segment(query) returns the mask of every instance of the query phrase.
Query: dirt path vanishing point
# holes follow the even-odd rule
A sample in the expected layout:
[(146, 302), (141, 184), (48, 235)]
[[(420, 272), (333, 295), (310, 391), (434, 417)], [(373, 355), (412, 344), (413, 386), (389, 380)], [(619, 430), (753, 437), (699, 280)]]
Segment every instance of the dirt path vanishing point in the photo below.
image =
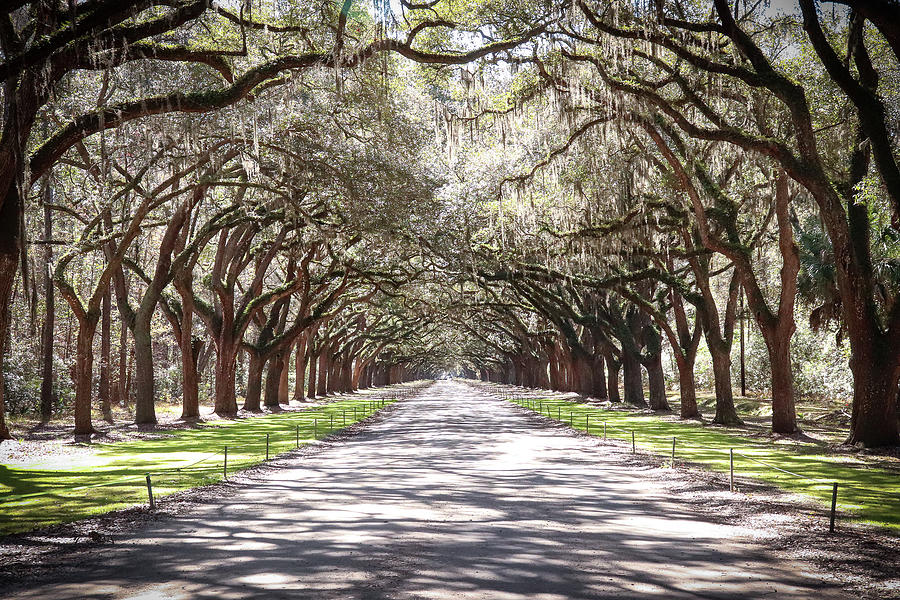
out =
[(747, 540), (747, 530), (714, 522), (700, 512), (667, 500), (664, 488), (604, 458), (591, 440), (540, 427), (513, 406), (455, 382), (440, 382), (357, 436), (313, 456), (283, 461), (264, 478), (176, 518), (163, 518), (92, 553), (93, 559), (53, 572), (51, 582), (4, 592), (4, 598), (119, 598), (138, 599), (227, 598), (505, 599), (633, 598), (826, 599), (844, 596), (821, 583), (808, 566), (778, 560)]

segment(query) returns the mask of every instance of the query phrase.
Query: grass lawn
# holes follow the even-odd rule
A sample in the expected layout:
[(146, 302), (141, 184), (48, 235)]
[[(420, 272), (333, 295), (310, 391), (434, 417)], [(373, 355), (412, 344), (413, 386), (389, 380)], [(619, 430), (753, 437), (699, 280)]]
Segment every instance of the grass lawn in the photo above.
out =
[[(229, 475), (262, 461), (266, 458), (267, 436), (270, 456), (290, 450), (317, 437), (322, 437), (364, 418), (381, 408), (382, 401), (359, 395), (301, 411), (284, 412), (230, 421), (216, 421), (197, 428), (161, 433), (157, 439), (98, 444), (95, 452), (75, 455), (63, 464), (59, 458), (23, 466), (0, 465), (0, 535), (26, 531), (43, 526), (76, 520), (92, 515), (147, 502), (146, 474), (151, 474), (154, 496), (159, 497), (181, 490), (218, 481), (223, 478), (224, 450), (228, 447), (227, 467)], [(393, 400), (383, 400), (385, 407)]]
[(560, 399), (537, 399), (511, 398), (513, 402), (584, 431), (590, 426), (590, 434), (602, 437), (605, 423), (607, 437), (630, 443), (634, 432), (635, 445), (640, 450), (671, 456), (673, 437), (675, 438), (676, 460), (700, 464), (714, 470), (727, 472), (730, 467), (729, 451), (733, 448), (735, 477), (739, 488), (741, 478), (752, 478), (774, 484), (783, 489), (811, 496), (830, 505), (833, 482), (839, 482), (838, 509), (853, 519), (900, 529), (900, 473), (895, 469), (875, 467), (851, 456), (828, 454), (822, 444), (789, 444), (746, 437), (721, 427), (700, 424), (695, 422), (668, 421), (651, 414), (605, 409)]

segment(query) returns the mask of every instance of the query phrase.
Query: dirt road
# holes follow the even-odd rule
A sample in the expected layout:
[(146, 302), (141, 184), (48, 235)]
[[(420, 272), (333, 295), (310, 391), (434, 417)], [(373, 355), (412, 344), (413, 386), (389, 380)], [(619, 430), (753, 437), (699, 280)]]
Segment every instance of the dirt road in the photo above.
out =
[(627, 598), (839, 598), (802, 565), (774, 560), (760, 547), (744, 541), (749, 531), (712, 522), (702, 514), (669, 501), (663, 488), (603, 456), (595, 442), (540, 426), (515, 407), (456, 382), (439, 382), (361, 434), (313, 456), (288, 460), (259, 480), (180, 517), (161, 519), (97, 552), (93, 562), (53, 572), (54, 582), (5, 592), (3, 597), (52, 599), (73, 598), (363, 598), (506, 599)]

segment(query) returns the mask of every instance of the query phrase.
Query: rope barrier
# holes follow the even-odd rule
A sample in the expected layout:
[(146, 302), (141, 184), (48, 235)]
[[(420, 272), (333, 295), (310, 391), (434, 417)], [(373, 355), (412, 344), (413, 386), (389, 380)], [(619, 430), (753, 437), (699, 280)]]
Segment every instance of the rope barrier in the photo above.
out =
[[(72, 487), (67, 487), (20, 495), (11, 496), (7, 498), (0, 498), (0, 505), (12, 504), (38, 497), (52, 496), (62, 492), (72, 492), (116, 486), (139, 480), (146, 481), (148, 474), (142, 474), (106, 482)], [(227, 451), (223, 448), (186, 465), (166, 467), (154, 472), (158, 475), (177, 473), (185, 473), (193, 467)], [(249, 447), (245, 446), (228, 446), (227, 448), (240, 451)], [(374, 414), (386, 406), (382, 404), (367, 416)], [(382, 401), (392, 399), (397, 401), (396, 395), (390, 398), (381, 398)], [(316, 411), (303, 410), (304, 416)], [(318, 412), (327, 412), (323, 409)], [(291, 434), (295, 430), (291, 429)], [(266, 446), (268, 450), (268, 440)]]
[[(776, 471), (819, 485), (832, 487), (829, 531), (833, 533), (835, 529), (836, 510), (839, 481), (826, 480), (801, 474), (758, 459), (742, 452), (729, 448), (730, 487), (734, 492), (734, 458), (735, 454), (748, 460)], [(900, 500), (900, 494), (877, 490), (850, 483), (840, 483), (842, 487), (884, 498)], [(632, 435), (632, 452), (635, 448), (635, 433), (634, 429), (627, 430), (604, 422), (604, 440), (606, 436), (606, 427), (628, 434)], [(548, 412), (552, 417), (551, 409), (555, 405), (559, 413), (561, 403), (571, 403), (564, 399), (551, 400), (545, 398)], [(515, 402), (520, 406), (524, 407), (543, 416), (543, 412), (538, 409), (519, 402)], [(676, 436), (672, 436), (672, 465), (675, 461), (675, 444)], [(586, 428), (591, 411), (589, 410), (584, 413)], [(642, 434), (649, 438), (655, 434)], [(692, 432), (682, 432), (681, 437)], [(669, 437), (665, 435), (665, 439), (668, 444)], [(661, 434), (656, 434), (662, 438)]]

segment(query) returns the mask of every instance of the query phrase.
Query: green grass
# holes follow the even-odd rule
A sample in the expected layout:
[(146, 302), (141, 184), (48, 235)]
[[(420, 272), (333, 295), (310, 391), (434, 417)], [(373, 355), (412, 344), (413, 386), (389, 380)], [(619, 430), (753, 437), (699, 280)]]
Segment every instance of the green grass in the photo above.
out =
[[(827, 454), (821, 444), (768, 441), (741, 436), (720, 427), (704, 426), (695, 422), (668, 421), (651, 414), (604, 409), (558, 399), (510, 399), (515, 403), (569, 424), (571, 414), (572, 426), (584, 432), (589, 421), (591, 435), (602, 436), (605, 422), (607, 437), (631, 443), (633, 430), (637, 449), (671, 457), (672, 437), (676, 437), (676, 461), (695, 463), (720, 472), (729, 472), (729, 450), (734, 449), (734, 466), (736, 480), (751, 478), (772, 484), (789, 491), (808, 495), (830, 506), (833, 482), (839, 483), (838, 509), (853, 519), (900, 529), (900, 473), (892, 469), (875, 467), (851, 456)], [(772, 466), (794, 473), (800, 477), (775, 470)]]
[(297, 447), (297, 443), (307, 443), (316, 436), (320, 438), (370, 415), (381, 406), (381, 402), (360, 395), (302, 411), (278, 413), (232, 421), (216, 421), (197, 428), (163, 433), (156, 439), (99, 444), (97, 451), (88, 455), (77, 455), (62, 465), (60, 459), (19, 467), (0, 464), (0, 534), (28, 531), (35, 528), (74, 520), (147, 502), (146, 474), (150, 473), (156, 498), (181, 490), (223, 480), (224, 447), (228, 447), (227, 473), (231, 474), (264, 461), (268, 435), (270, 457)]

